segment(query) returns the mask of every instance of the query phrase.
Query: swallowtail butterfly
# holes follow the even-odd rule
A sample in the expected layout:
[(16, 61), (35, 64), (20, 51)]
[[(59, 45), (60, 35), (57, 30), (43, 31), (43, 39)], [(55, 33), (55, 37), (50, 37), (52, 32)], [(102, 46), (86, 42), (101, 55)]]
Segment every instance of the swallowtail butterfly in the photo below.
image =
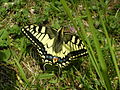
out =
[(45, 63), (47, 63), (53, 65), (58, 65), (59, 67), (63, 67), (68, 65), (72, 59), (73, 60), (74, 60), (80, 57), (85, 56), (87, 55), (87, 51), (82, 41), (77, 35), (73, 35), (69, 33), (65, 32), (63, 32), (63, 28), (61, 28), (58, 30), (57, 31), (49, 29), (49, 28), (42, 26), (32, 25), (28, 25), (30, 26), (25, 26), (22, 30), (22, 31), (26, 36), (37, 48), (37, 50), (40, 55), (43, 59), (41, 60)]

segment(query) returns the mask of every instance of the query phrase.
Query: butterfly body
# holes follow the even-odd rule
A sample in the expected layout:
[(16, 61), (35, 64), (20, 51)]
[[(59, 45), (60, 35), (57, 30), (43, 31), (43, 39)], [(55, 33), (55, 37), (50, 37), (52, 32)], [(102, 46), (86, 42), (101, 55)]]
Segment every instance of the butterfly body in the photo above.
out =
[(57, 31), (53, 30), (50, 30), (50, 29), (43, 26), (31, 25), (29, 26), (27, 26), (22, 29), (22, 31), (32, 43), (36, 46), (38, 51), (41, 56), (42, 58), (43, 56), (43, 62), (48, 63), (52, 65), (54, 64), (55, 65), (59, 65), (61, 67), (67, 66), (71, 60), (73, 60), (82, 56), (83, 56), (87, 55), (87, 51), (84, 45), (77, 35), (72, 35), (69, 33), (63, 32), (63, 29), (62, 28)]

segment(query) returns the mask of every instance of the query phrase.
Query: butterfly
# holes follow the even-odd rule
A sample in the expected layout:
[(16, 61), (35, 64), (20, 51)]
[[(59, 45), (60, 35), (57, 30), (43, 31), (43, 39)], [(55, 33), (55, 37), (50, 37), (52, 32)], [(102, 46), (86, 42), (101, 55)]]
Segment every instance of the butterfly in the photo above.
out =
[(42, 62), (47, 63), (45, 64), (56, 65), (60, 67), (64, 67), (68, 65), (71, 61), (72, 60), (74, 60), (80, 57), (85, 56), (88, 54), (85, 46), (82, 41), (79, 37), (78, 35), (67, 33), (69, 32), (64, 32), (64, 28), (60, 28), (60, 29), (56, 31), (57, 30), (51, 30), (51, 28), (43, 26), (33, 25), (29, 25), (22, 28), (22, 31), (25, 35), (36, 47), (39, 54), (42, 58)]

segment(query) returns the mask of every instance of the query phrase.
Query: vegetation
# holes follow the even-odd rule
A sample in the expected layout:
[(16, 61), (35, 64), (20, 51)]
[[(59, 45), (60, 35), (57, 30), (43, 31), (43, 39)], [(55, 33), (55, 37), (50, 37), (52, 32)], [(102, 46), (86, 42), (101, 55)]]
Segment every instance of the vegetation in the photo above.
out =
[[(120, 88), (120, 30), (120, 4), (119, 0), (104, 0), (106, 1), (100, 0), (66, 0), (68, 1), (62, 0), (59, 1), (55, 0), (1, 0), (0, 3), (0, 61), (0, 86), (4, 88), (10, 89), (13, 84), (14, 85), (13, 89), (36, 89), (41, 90), (45, 89), (46, 90), (51, 89), (49, 90), (63, 89), (72, 90), (74, 89), (93, 90), (95, 89), (100, 90), (106, 89), (107, 90), (116, 90)], [(28, 39), (22, 34), (21, 30), (25, 25), (33, 24), (44, 25), (48, 27), (51, 27), (55, 29), (59, 29), (61, 27), (65, 27), (65, 29), (73, 33), (72, 29), (76, 30), (78, 34), (85, 44), (89, 54), (88, 56), (80, 58), (80, 59), (74, 62), (74, 61), (67, 67), (59, 70), (55, 67), (51, 67), (51, 68), (47, 70), (43, 69), (44, 66), (41, 66), (41, 61), (38, 57), (32, 58), (30, 54), (33, 47)], [(9, 74), (10, 81), (15, 83), (11, 83), (10, 87), (6, 87), (1, 82), (5, 80), (1, 75), (8, 76), (5, 74)], [(7, 65), (9, 65), (14, 67), (12, 76), (10, 73), (5, 73), (6, 68), (8, 69)], [(16, 79), (16, 86), (15, 81), (11, 81)], [(34, 52), (36, 56), (38, 54)], [(14, 75), (16, 71), (16, 76)], [(13, 76), (15, 77), (13, 80)], [(11, 73), (11, 67), (10, 70)]]

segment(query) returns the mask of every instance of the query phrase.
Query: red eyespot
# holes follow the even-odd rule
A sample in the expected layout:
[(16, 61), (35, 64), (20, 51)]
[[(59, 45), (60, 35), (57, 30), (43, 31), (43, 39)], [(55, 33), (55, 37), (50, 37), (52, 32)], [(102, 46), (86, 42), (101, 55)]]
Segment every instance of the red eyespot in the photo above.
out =
[(53, 58), (53, 63), (56, 63), (58, 60), (58, 58), (56, 57)]

